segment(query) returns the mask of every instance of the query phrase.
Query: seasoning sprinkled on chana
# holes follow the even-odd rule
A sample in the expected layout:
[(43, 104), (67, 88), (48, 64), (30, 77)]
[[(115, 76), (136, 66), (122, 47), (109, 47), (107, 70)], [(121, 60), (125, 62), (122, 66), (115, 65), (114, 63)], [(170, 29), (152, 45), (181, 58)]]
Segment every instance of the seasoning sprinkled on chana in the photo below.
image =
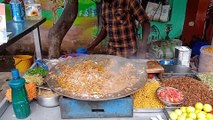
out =
[(208, 72), (210, 73), (200, 73), (197, 75), (203, 83), (207, 85), (209, 88), (209, 89), (213, 91), (213, 72)]
[(165, 107), (156, 96), (156, 90), (160, 87), (160, 83), (159, 82), (155, 80), (151, 80), (146, 83), (146, 85), (133, 95), (134, 101), (134, 108), (163, 108)]

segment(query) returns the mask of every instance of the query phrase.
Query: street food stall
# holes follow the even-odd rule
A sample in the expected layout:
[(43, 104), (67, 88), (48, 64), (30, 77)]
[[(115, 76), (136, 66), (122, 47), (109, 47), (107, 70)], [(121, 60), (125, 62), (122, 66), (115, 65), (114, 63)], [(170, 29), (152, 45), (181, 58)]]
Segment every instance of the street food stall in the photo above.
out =
[[(12, 70), (11, 74), (4, 75), (0, 72), (0, 79), (4, 79), (3, 84), (0, 80), (0, 120), (15, 120), (21, 118), (17, 114), (24, 114), (23, 119), (38, 120), (61, 120), (66, 119), (89, 120), (213, 120), (213, 45), (202, 46), (199, 50), (201, 55), (193, 60), (192, 55), (192, 51), (190, 47), (182, 45), (182, 41), (178, 39), (170, 39), (169, 33), (172, 29), (171, 24), (167, 24), (166, 40), (153, 40), (150, 44), (150, 50), (145, 58), (136, 58), (132, 59), (119, 56), (93, 53), (89, 53), (84, 49), (78, 49), (76, 53), (64, 53), (58, 58), (44, 58), (41, 53), (41, 42), (39, 26), (45, 22), (46, 18), (39, 16), (39, 20), (21, 20), (22, 22), (13, 21), (7, 22), (7, 31), (12, 33), (8, 37), (8, 41), (0, 46), (0, 52), (29, 33), (33, 32), (36, 59), (25, 71), (21, 71), (17, 66), (16, 60), (15, 63), (16, 69)], [(89, 9), (84, 13), (79, 12), (79, 17), (86, 13), (90, 16)], [(162, 3), (160, 3), (158, 8), (163, 9)], [(41, 14), (41, 8), (38, 4), (39, 13)], [(22, 107), (27, 106), (28, 111)], [(91, 8), (91, 12), (96, 10)], [(54, 24), (56, 24), (57, 20), (55, 19)], [(19, 103), (20, 107), (15, 106)], [(13, 94), (17, 92), (22, 94)], [(161, 30), (160, 33), (165, 31)]]
[[(31, 98), (30, 100), (32, 113), (29, 117), (31, 119), (69, 119), (82, 118), (90, 120), (91, 119), (113, 119), (111, 120), (130, 119), (134, 120), (141, 119), (147, 120), (154, 119), (161, 119), (166, 120), (180, 116), (178, 112), (184, 113), (184, 110), (188, 111), (185, 117), (191, 113), (196, 113), (196, 115), (201, 117), (205, 111), (211, 119), (212, 106), (210, 106), (213, 102), (212, 79), (213, 73), (195, 73), (190, 70), (190, 68), (182, 65), (163, 65), (159, 63), (161, 61), (144, 59), (129, 59), (116, 56), (106, 55), (85, 55), (84, 56), (74, 57), (69, 57), (58, 60), (52, 61), (53, 65), (45, 61), (50, 69), (48, 71), (37, 65), (27, 71), (24, 77), (28, 83), (26, 87)], [(1, 117), (1, 119), (15, 119), (11, 103), (7, 109)], [(35, 83), (38, 92), (37, 96), (33, 93), (31, 82)], [(198, 108), (199, 103), (201, 107), (199, 115), (195, 112)], [(7, 95), (7, 99), (11, 101), (11, 96)]]

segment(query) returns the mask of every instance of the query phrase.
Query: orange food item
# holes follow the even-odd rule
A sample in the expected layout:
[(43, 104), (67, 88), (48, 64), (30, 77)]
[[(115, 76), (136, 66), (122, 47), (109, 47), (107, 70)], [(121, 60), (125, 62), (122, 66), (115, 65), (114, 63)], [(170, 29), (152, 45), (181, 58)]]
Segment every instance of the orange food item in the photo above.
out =
[(210, 112), (208, 113), (213, 114), (213, 110)]
[[(36, 85), (33, 83), (27, 83), (29, 84), (25, 84), (26, 89), (28, 96), (28, 100), (31, 101), (35, 98), (37, 98), (37, 92)], [(11, 96), (12, 92), (11, 89), (8, 89), (6, 93), (6, 96), (9, 102), (12, 102), (12, 94)]]
[(179, 103), (183, 101), (184, 99), (183, 93), (180, 91), (174, 88), (170, 87), (165, 87), (163, 88), (159, 90), (158, 89), (157, 95), (159, 98), (167, 102), (174, 103)]
[(208, 46), (210, 47), (204, 48), (204, 51), (211, 53), (213, 53), (213, 46)]
[(155, 74), (151, 73), (148, 73), (148, 79), (150, 79), (154, 78)]

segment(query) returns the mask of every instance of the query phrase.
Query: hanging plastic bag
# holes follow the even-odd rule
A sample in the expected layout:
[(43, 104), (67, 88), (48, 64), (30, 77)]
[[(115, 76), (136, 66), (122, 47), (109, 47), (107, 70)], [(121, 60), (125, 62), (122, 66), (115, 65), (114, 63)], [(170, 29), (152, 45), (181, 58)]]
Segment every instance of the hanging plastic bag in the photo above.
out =
[(162, 8), (160, 19), (161, 22), (168, 22), (169, 20), (169, 19), (170, 5), (163, 5)]
[(147, 15), (150, 19), (150, 20), (154, 20), (153, 19), (159, 7), (159, 4), (157, 3), (152, 2), (148, 2), (147, 6), (146, 7), (145, 11)]
[(161, 17), (162, 5), (161, 3), (160, 3), (157, 10), (156, 10), (155, 14), (153, 18), (154, 21), (159, 21), (160, 17)]
[(170, 6), (168, 1), (164, 0), (159, 0), (158, 2), (160, 3), (151, 2), (149, 1), (146, 7), (145, 11), (147, 15), (150, 19), (150, 20), (164, 22), (168, 22), (169, 20), (169, 15), (171, 7)]

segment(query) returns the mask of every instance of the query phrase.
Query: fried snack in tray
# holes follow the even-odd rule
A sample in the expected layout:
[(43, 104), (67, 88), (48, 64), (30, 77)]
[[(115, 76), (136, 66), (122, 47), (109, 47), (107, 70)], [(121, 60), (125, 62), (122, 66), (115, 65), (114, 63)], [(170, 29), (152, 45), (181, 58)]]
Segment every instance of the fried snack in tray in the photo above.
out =
[(208, 46), (210, 47), (207, 47), (203, 49), (204, 51), (209, 53), (213, 53), (213, 46)]
[[(35, 84), (33, 83), (27, 83), (29, 84), (25, 84), (26, 89), (28, 97), (28, 100), (31, 101), (32, 101), (32, 100), (37, 98), (37, 89)], [(8, 89), (6, 93), (6, 97), (9, 102), (12, 102), (12, 95), (11, 97), (12, 93), (11, 89)]]
[(115, 67), (117, 63), (117, 61), (111, 60), (104, 60), (98, 63), (94, 61), (90, 60), (87, 60), (80, 63), (81, 64), (76, 64), (73, 66), (64, 65), (60, 66), (61, 68), (61, 74), (57, 76), (53, 75), (57, 78), (58, 83), (62, 89), (71, 92), (73, 94), (85, 97), (89, 97), (94, 96), (98, 98), (107, 95), (111, 94), (116, 93), (125, 89), (125, 88), (133, 86), (140, 78), (139, 77), (135, 75), (136, 70), (133, 64), (129, 63), (126, 64), (121, 67)]
[(137, 91), (137, 92), (133, 94), (134, 102), (134, 108), (144, 108), (148, 109), (159, 108), (163, 108), (166, 106), (157, 98), (156, 94), (156, 90), (161, 86), (159, 81), (155, 80), (148, 80), (150, 81), (146, 82), (145, 86)]
[(211, 89), (210, 91), (207, 85), (206, 85), (201, 81), (199, 81), (191, 77), (175, 77), (173, 78), (167, 78), (163, 79), (161, 85), (164, 87), (173, 87), (183, 92), (185, 98), (185, 102), (182, 104), (185, 106), (192, 106), (196, 104), (198, 102), (213, 104), (213, 92)]

